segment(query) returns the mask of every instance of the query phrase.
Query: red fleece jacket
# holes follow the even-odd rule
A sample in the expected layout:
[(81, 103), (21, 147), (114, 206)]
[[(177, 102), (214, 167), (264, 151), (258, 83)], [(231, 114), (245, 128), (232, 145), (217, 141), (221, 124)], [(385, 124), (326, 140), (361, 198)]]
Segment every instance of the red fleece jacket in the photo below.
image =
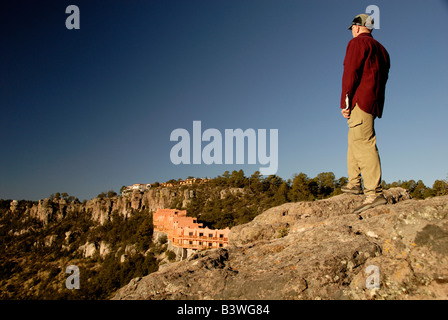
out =
[(344, 64), (344, 69), (342, 83), (341, 108), (345, 108), (345, 98), (348, 93), (350, 102), (350, 109), (352, 109), (356, 103), (364, 111), (380, 118), (382, 117), (384, 103), (386, 83), (388, 79), (388, 74), (390, 67), (390, 58), (388, 53), (385, 48), (368, 33), (362, 33), (348, 42)]

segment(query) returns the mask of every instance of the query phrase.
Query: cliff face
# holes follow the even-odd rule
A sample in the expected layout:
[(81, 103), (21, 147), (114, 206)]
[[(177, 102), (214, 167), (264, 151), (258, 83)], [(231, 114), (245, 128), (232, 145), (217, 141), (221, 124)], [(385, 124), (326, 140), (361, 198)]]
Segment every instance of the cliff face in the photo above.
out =
[(448, 292), (448, 196), (417, 200), (411, 199), (407, 191), (399, 188), (384, 191), (389, 204), (365, 211), (360, 217), (352, 212), (355, 207), (361, 204), (363, 197), (345, 194), (321, 201), (289, 203), (267, 210), (249, 223), (232, 228), (230, 235), (230, 248), (199, 252), (186, 260), (162, 266), (159, 271), (142, 278), (135, 278), (126, 286), (117, 291), (112, 299), (447, 299)]
[(110, 219), (112, 213), (115, 212), (125, 217), (129, 217), (134, 210), (139, 211), (144, 210), (151, 211), (155, 211), (159, 208), (167, 208), (171, 206), (173, 202), (177, 201), (181, 202), (184, 207), (194, 196), (194, 191), (187, 189), (183, 190), (162, 188), (152, 189), (143, 193), (139, 192), (128, 193), (122, 196), (118, 196), (109, 198), (95, 198), (88, 201), (84, 204), (80, 203), (68, 202), (64, 199), (53, 201), (46, 199), (39, 200), (38, 203), (27, 209), (30, 216), (42, 221), (44, 225), (48, 225), (50, 222), (62, 220), (69, 212), (90, 213), (92, 220), (102, 225)]
[[(141, 193), (137, 191), (121, 196), (95, 198), (86, 202), (44, 199), (37, 202), (1, 200), (0, 215), (0, 300), (5, 299), (104, 299), (123, 285), (127, 284), (133, 277), (146, 275), (158, 269), (159, 260), (168, 259), (166, 246), (154, 244), (152, 240), (152, 216), (150, 212), (159, 208), (185, 206), (195, 195), (197, 189), (181, 187), (165, 188), (160, 187)], [(76, 265), (80, 270), (82, 287), (78, 290), (69, 290), (64, 286), (67, 277), (66, 268), (70, 265)]]

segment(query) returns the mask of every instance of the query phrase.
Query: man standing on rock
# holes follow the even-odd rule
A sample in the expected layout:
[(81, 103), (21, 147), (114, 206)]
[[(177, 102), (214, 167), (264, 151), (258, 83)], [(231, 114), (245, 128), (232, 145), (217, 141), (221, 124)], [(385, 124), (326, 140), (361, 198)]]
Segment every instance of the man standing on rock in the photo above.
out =
[[(352, 31), (353, 39), (348, 42), (344, 63), (344, 69), (342, 82), (341, 111), (344, 118), (348, 119), (348, 148), (347, 155), (348, 183), (340, 189), (345, 193), (360, 194), (364, 193), (366, 197), (363, 204), (355, 209), (355, 213), (360, 213), (373, 207), (387, 203), (382, 191), (381, 182), (381, 165), (378, 150), (376, 144), (376, 137), (374, 127), (374, 121), (376, 117), (381, 118), (384, 104), (385, 90), (390, 64), (389, 54), (381, 44), (371, 36), (374, 20), (367, 14), (360, 14), (355, 17), (348, 29)], [(364, 192), (361, 186), (361, 175), (364, 183)]]

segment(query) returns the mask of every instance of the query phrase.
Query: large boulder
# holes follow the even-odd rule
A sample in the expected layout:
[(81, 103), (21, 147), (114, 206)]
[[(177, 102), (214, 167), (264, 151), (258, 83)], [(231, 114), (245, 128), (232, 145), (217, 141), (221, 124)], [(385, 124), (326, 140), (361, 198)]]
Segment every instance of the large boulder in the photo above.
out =
[(446, 299), (448, 293), (448, 196), (417, 200), (410, 199), (409, 193), (400, 187), (384, 191), (389, 203), (366, 211), (360, 216), (352, 213), (354, 208), (362, 203), (363, 196), (343, 194), (321, 201), (289, 203), (267, 210), (249, 223), (233, 228), (230, 235), (230, 247), (199, 252), (186, 260), (166, 265), (158, 271), (142, 278), (133, 279), (130, 283), (116, 292), (112, 299)]

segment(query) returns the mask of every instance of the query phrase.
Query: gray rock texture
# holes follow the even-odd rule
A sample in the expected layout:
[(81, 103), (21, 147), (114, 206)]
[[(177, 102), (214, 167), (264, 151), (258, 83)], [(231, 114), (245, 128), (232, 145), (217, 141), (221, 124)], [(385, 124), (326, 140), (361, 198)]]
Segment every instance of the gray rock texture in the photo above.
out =
[[(359, 216), (352, 213), (353, 209), (362, 203), (364, 196), (344, 194), (320, 201), (289, 203), (267, 210), (249, 223), (234, 227), (231, 231), (229, 248), (198, 252), (186, 260), (164, 265), (156, 272), (142, 278), (135, 278), (127, 285), (116, 292), (112, 299), (289, 299), (404, 299), (448, 299), (448, 196), (437, 197), (424, 200), (412, 200), (406, 190), (399, 188), (384, 191), (389, 203), (366, 211)], [(374, 274), (366, 273), (374, 266)]]

